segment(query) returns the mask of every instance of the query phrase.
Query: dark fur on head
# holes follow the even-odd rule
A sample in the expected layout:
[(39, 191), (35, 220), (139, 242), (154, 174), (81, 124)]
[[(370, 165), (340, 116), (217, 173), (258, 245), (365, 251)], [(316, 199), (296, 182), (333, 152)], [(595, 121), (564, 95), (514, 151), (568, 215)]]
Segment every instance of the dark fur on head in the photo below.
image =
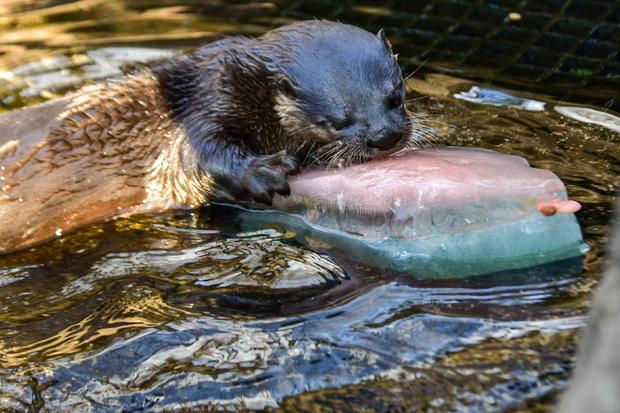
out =
[(268, 37), (289, 45), (295, 57), (292, 62), (279, 65), (278, 70), (290, 84), (276, 95), (276, 113), (292, 141), (301, 136), (305, 142), (317, 143), (312, 147), (319, 160), (331, 165), (337, 158), (344, 158), (346, 162), (358, 162), (395, 152), (418, 139), (413, 123), (404, 106), (405, 91), (403, 78), (395, 56), (382, 30), (376, 35), (355, 27), (332, 22), (303, 22), (294, 30), (273, 31)]

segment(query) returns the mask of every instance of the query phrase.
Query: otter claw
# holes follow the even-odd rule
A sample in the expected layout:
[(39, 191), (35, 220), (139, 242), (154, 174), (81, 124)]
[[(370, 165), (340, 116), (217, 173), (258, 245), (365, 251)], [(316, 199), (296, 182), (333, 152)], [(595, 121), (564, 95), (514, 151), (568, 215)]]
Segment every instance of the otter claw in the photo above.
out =
[(257, 157), (252, 161), (246, 171), (246, 175), (242, 178), (242, 186), (247, 195), (254, 200), (268, 205), (272, 205), (272, 199), (275, 194), (286, 196), (290, 195), (290, 188), (287, 181), (287, 176), (293, 173), (299, 169), (299, 165), (297, 159), (293, 156), (288, 155), (284, 150), (274, 154)]

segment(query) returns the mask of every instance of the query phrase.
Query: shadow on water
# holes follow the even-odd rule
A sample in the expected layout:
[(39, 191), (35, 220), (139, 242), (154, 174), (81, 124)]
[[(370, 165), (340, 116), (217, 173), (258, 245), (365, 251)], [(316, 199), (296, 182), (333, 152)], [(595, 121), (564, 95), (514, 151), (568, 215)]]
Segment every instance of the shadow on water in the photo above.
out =
[[(41, 246), (0, 258), (0, 405), (1, 409), (65, 411), (72, 409), (99, 411), (231, 408), (294, 411), (353, 411), (424, 410), (435, 411), (548, 410), (571, 371), (576, 338), (603, 264), (608, 220), (620, 170), (619, 134), (603, 127), (571, 120), (552, 110), (557, 98), (512, 90), (512, 94), (547, 102), (545, 111), (534, 112), (503, 106), (489, 106), (456, 99), (453, 94), (469, 91), (474, 82), (423, 70), (407, 82), (411, 110), (424, 114), (443, 142), (453, 145), (485, 147), (525, 157), (535, 166), (552, 170), (566, 182), (571, 197), (585, 205), (578, 218), (591, 249), (582, 260), (466, 279), (418, 280), (409, 275), (381, 273), (338, 256), (327, 256), (300, 246), (289, 233), (265, 227), (251, 232), (241, 227), (230, 210), (213, 206), (199, 211), (140, 216), (93, 225)], [(57, 96), (81, 85), (147, 65), (228, 33), (255, 34), (295, 18), (293, 3), (230, 3), (187, 1), (10, 1), (0, 6), (0, 101), (6, 110)]]

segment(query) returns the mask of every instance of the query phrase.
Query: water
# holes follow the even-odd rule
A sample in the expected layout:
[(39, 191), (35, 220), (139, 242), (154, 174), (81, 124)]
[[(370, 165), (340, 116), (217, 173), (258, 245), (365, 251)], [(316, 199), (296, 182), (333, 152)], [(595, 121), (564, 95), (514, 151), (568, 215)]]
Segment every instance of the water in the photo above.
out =
[[(550, 273), (537, 268), (489, 277), (420, 281), (408, 275), (390, 274), (361, 266), (341, 256), (323, 256), (297, 244), (290, 233), (267, 229), (248, 233), (230, 210), (213, 206), (200, 211), (141, 216), (92, 225), (48, 244), (0, 258), (0, 407), (15, 410), (107, 410), (239, 408), (293, 411), (375, 411), (424, 409), (430, 411), (548, 411), (573, 366), (576, 341), (603, 264), (609, 217), (620, 170), (620, 135), (608, 128), (567, 118), (551, 108), (558, 103), (554, 97), (501, 89), (513, 96), (545, 102), (545, 111), (538, 112), (462, 101), (452, 96), (485, 85), (421, 69), (408, 83), (410, 108), (425, 115), (442, 142), (453, 145), (482, 147), (526, 157), (533, 166), (552, 170), (566, 183), (570, 196), (585, 206), (577, 215), (590, 250), (579, 264), (561, 263)], [(0, 102), (6, 110), (57, 96), (85, 82), (126, 71), (230, 33), (256, 34), (289, 20), (284, 3), (220, 4), (215, 2), (167, 1), (81, 1), (11, 1), (0, 6)], [(147, 53), (126, 47), (157, 48)]]

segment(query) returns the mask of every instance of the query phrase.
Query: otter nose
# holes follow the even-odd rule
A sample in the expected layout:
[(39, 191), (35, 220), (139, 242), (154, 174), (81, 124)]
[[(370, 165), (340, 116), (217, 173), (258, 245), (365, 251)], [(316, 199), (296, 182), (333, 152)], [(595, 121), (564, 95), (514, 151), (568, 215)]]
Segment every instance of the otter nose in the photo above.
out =
[(386, 150), (390, 149), (396, 145), (400, 141), (402, 137), (402, 133), (398, 131), (390, 130), (392, 131), (385, 131), (378, 134), (374, 137), (368, 141), (368, 146), (382, 150)]

